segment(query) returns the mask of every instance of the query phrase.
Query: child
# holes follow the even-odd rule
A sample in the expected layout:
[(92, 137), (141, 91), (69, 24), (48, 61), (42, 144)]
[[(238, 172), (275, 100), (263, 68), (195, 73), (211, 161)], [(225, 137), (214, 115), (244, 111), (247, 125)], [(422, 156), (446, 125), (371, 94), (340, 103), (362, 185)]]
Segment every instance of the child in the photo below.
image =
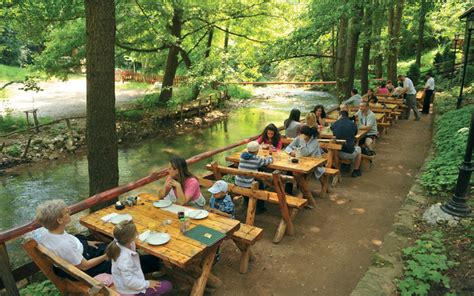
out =
[(114, 284), (117, 291), (122, 296), (133, 296), (137, 295), (150, 296), (162, 295), (170, 291), (173, 285), (168, 281), (149, 281), (145, 280), (144, 273), (149, 273), (155, 271), (161, 265), (161, 261), (155, 257), (150, 255), (140, 256), (136, 251), (136, 246), (134, 241), (138, 233), (135, 224), (131, 221), (125, 221), (115, 226), (113, 231), (114, 239), (108, 246), (106, 250), (106, 254), (112, 261), (112, 275)]
[[(274, 159), (270, 156), (264, 158), (257, 156), (260, 146), (257, 141), (252, 141), (247, 144), (247, 151), (241, 154), (238, 169), (252, 171), (258, 171), (262, 167), (272, 163)], [(241, 187), (250, 188), (255, 178), (251, 177), (237, 175), (235, 178), (235, 184)], [(266, 211), (264, 201), (258, 199), (256, 213), (258, 214), (262, 213)], [(244, 199), (248, 204), (248, 197)]]
[[(36, 219), (47, 231), (42, 231), (39, 242), (55, 254), (83, 271), (92, 277), (103, 273), (110, 273), (111, 265), (104, 254), (105, 244), (94, 241), (88, 241), (83, 237), (77, 237), (70, 234), (65, 231), (66, 226), (71, 222), (70, 212), (63, 200), (56, 199), (47, 201), (39, 205), (36, 211)], [(54, 272), (59, 276), (65, 278), (70, 278), (67, 273), (53, 266)]]
[(212, 212), (226, 216), (231, 217), (229, 218), (235, 219), (234, 209), (235, 209), (233, 201), (230, 195), (227, 193), (228, 189), (228, 184), (222, 180), (217, 180), (212, 187), (207, 190), (212, 194), (209, 203)]

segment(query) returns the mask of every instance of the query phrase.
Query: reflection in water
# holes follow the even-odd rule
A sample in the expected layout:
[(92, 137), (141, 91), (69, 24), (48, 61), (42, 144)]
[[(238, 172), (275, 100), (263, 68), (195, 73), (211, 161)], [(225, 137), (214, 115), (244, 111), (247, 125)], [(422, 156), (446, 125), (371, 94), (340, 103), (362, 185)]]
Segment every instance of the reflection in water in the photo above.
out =
[[(145, 140), (135, 145), (120, 147), (119, 156), (120, 184), (124, 184), (147, 175), (151, 172), (167, 165), (170, 158), (177, 155), (187, 158), (205, 151), (231, 144), (260, 132), (266, 124), (273, 122), (279, 127), (287, 117), (290, 109), (299, 108), (303, 111), (311, 110), (316, 104), (322, 104), (329, 108), (336, 104), (336, 99), (328, 94), (320, 92), (307, 92), (298, 90), (259, 88), (257, 92), (272, 98), (255, 102), (251, 108), (244, 107), (231, 112), (228, 119), (205, 129), (198, 130), (185, 134), (156, 139)], [(72, 157), (65, 162), (51, 163), (41, 166), (23, 168), (14, 176), (4, 176), (0, 178), (2, 185), (0, 189), (0, 231), (25, 223), (34, 217), (34, 210), (39, 203), (47, 199), (60, 198), (71, 204), (87, 197), (88, 193), (87, 160), (85, 156)], [(224, 162), (225, 154), (220, 154), (206, 161), (193, 165), (191, 169), (196, 175), (204, 172), (204, 164), (213, 161)], [(142, 188), (137, 192), (146, 191), (154, 192), (160, 185), (155, 183)]]

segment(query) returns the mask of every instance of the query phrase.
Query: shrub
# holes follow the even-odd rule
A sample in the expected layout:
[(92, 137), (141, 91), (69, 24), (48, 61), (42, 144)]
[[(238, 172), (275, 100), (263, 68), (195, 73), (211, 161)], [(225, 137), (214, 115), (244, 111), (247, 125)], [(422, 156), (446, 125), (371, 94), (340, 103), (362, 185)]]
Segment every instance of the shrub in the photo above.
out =
[(468, 136), (471, 113), (474, 112), (474, 105), (469, 105), (461, 109), (449, 111), (443, 115), (436, 121), (434, 138), (433, 140), (435, 148), (435, 156), (426, 164), (425, 169), (421, 177), (421, 182), (428, 194), (435, 195), (452, 191), (456, 183), (458, 172), (458, 167), (462, 162)]
[(244, 87), (237, 85), (229, 85), (228, 88), (228, 93), (230, 97), (238, 99), (248, 99), (252, 97), (253, 95), (252, 91), (250, 88)]
[(9, 132), (16, 131), (14, 130), (25, 128), (27, 127), (27, 123), (25, 118), (24, 117), (20, 117), (9, 115), (5, 115), (7, 116), (0, 117), (0, 132), (4, 133)]
[(135, 122), (137, 122), (143, 119), (144, 115), (144, 111), (142, 110), (124, 110), (126, 111), (121, 111), (117, 112), (119, 118), (123, 120)]
[(22, 151), (21, 147), (17, 144), (15, 144), (10, 146), (6, 149), (6, 153), (11, 156), (16, 157), (22, 156), (21, 155)]
[(20, 290), (20, 295), (23, 296), (60, 296), (61, 294), (56, 288), (50, 281), (46, 280), (46, 281), (36, 283), (32, 283), (30, 284), (26, 287)]
[(420, 69), (416, 63), (412, 63), (409, 68), (407, 75), (412, 80), (415, 87), (418, 83), (420, 78)]

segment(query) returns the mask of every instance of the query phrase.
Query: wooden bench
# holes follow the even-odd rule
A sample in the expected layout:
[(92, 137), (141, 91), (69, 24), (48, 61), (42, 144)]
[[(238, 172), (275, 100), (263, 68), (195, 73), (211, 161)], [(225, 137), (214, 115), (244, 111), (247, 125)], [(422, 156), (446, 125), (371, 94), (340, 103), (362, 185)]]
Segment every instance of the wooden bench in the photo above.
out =
[[(42, 245), (37, 243), (34, 239), (29, 239), (23, 246), (23, 247), (33, 261), (45, 275), (58, 289), (62, 295), (120, 295), (113, 288), (105, 287), (103, 283), (98, 280), (93, 278), (63, 259), (57, 256)], [(53, 272), (53, 264), (77, 280), (75, 281), (60, 277)]]
[(251, 252), (251, 246), (255, 244), (259, 240), (263, 237), (263, 229), (247, 224), (241, 223), (239, 230), (233, 233), (232, 239), (241, 252), (239, 272), (245, 274), (248, 270), (249, 260), (254, 260), (254, 256)]
[(257, 181), (253, 183), (251, 188), (245, 188), (233, 184), (229, 184), (229, 191), (235, 194), (249, 197), (246, 219), (246, 224), (253, 225), (255, 220), (256, 204), (257, 200), (262, 200), (273, 203), (278, 204), (282, 218), (274, 236), (273, 243), (280, 243), (285, 233), (291, 236), (294, 235), (294, 227), (292, 221), (296, 215), (299, 209), (305, 207), (309, 202), (305, 199), (286, 194), (283, 184), (283, 180), (289, 176), (283, 177), (278, 170), (271, 173), (241, 170), (235, 168), (220, 166), (215, 162), (205, 166), (214, 173), (215, 180), (220, 180), (224, 174), (237, 175), (252, 177), (262, 180), (273, 181), (273, 186), (276, 192), (272, 192), (265, 190), (259, 190)]

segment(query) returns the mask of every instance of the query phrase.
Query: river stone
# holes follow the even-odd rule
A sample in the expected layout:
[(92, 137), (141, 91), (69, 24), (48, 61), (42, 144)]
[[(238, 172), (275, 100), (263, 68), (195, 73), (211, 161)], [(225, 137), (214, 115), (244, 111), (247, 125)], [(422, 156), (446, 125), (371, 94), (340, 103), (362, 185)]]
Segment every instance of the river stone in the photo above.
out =
[(202, 119), (198, 117), (194, 117), (193, 119), (193, 123), (194, 125), (198, 125), (198, 126), (203, 124), (203, 120)]
[(438, 203), (433, 205), (426, 210), (423, 215), (423, 220), (428, 224), (433, 226), (438, 224), (442, 224), (446, 223), (449, 226), (455, 226), (457, 225), (459, 220), (458, 218), (444, 212), (441, 208), (441, 203)]
[(52, 153), (48, 156), (49, 161), (50, 160), (58, 159), (59, 155), (58, 153), (54, 152)]

